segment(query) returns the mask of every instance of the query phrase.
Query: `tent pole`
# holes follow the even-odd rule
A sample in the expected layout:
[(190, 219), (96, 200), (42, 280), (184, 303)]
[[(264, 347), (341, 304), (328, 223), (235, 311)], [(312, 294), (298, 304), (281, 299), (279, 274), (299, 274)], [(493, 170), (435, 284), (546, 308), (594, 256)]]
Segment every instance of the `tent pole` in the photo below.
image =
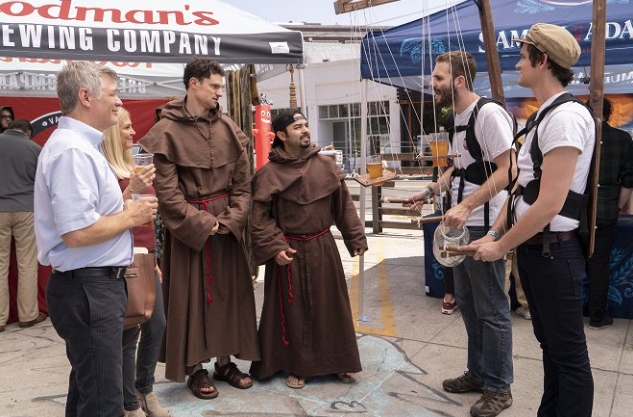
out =
[(300, 101), (300, 108), (302, 113), (306, 116), (308, 116), (307, 100), (306, 100), (305, 77), (305, 64), (298, 64), (297, 66), (299, 78), (300, 96), (301, 100)]
[(590, 257), (593, 253), (595, 242), (595, 236), (597, 209), (597, 200), (601, 143), (602, 139), (603, 107), (604, 72), (605, 62), (606, 14), (606, 0), (594, 0), (593, 5), (592, 28), (591, 59), (590, 80), (590, 104), (593, 110), (596, 131), (595, 136), (595, 144), (592, 169), (590, 171), (589, 185), (590, 191), (589, 242), (586, 255)]
[[(366, 175), (367, 127), (368, 116), (367, 105), (367, 80), (362, 80), (360, 93), (361, 107), (361, 115), (360, 152), (360, 175)], [(359, 262), (358, 297), (358, 321), (365, 322), (372, 321), (364, 315), (364, 255), (359, 255)], [(360, 185), (360, 194), (359, 199), (360, 211), (360, 219), (361, 223), (365, 229), (366, 188)]]
[(499, 101), (505, 106), (505, 98), (502, 83), (499, 56), (497, 52), (493, 18), (492, 14), (491, 5), (489, 0), (479, 0), (478, 4), (480, 13), (480, 17), (483, 36), (486, 59), (491, 87), (492, 97)]

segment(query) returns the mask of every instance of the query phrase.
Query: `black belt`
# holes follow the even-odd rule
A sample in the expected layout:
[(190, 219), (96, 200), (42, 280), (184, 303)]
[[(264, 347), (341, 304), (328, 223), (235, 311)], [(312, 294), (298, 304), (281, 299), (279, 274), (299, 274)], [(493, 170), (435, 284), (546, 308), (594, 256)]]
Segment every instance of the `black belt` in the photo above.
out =
[(126, 267), (89, 267), (85, 268), (81, 268), (64, 272), (52, 270), (52, 274), (57, 277), (70, 278), (83, 278), (87, 277), (108, 276), (114, 279), (123, 279), (126, 271)]
[[(547, 239), (548, 242), (551, 243), (561, 242), (580, 237), (577, 229), (571, 231), (557, 232), (549, 232)], [(543, 239), (544, 237), (542, 231), (523, 243), (529, 245), (543, 245), (544, 241)]]

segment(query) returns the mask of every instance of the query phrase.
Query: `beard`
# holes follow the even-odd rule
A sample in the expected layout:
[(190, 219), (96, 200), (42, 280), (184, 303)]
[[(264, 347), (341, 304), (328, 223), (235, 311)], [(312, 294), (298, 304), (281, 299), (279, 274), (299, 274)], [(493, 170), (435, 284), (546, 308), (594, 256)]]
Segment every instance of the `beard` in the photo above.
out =
[(307, 134), (300, 137), (300, 147), (303, 149), (310, 147), (311, 143), (311, 138), (309, 134)]
[(442, 107), (448, 107), (453, 105), (456, 100), (458, 96), (458, 92), (457, 91), (447, 87), (439, 88), (435, 89), (436, 104)]

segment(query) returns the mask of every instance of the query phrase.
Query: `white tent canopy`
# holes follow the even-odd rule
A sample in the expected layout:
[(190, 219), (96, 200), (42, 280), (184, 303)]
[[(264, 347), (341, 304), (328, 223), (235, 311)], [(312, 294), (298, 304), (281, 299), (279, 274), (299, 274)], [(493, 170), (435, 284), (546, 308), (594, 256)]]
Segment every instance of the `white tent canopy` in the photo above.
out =
[(218, 0), (191, 0), (183, 3), (164, 0), (137, 0), (133, 2), (98, 2), (94, 0), (26, 0), (11, 2), (0, 2), (0, 55), (8, 58), (0, 58), (0, 95), (25, 95), (38, 96), (55, 95), (55, 74), (70, 60), (94, 60), (112, 67), (121, 75), (120, 87), (122, 95), (131, 97), (172, 95), (182, 92), (182, 72), (184, 63), (192, 56), (210, 57), (224, 64), (261, 64), (261, 71), (273, 64), (303, 63), (303, 47), (302, 34), (270, 23)]

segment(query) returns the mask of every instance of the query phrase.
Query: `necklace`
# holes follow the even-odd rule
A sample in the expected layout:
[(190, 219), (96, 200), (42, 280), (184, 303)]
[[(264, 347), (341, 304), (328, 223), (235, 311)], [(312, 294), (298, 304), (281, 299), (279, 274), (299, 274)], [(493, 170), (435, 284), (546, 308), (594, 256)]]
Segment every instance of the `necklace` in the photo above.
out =
[(198, 124), (198, 119), (197, 117), (192, 115), (185, 107), (185, 109), (194, 122), (198, 130), (202, 136), (205, 140), (210, 140), (211, 138), (211, 122), (209, 122), (209, 127), (208, 136), (205, 135), (199, 123)]

